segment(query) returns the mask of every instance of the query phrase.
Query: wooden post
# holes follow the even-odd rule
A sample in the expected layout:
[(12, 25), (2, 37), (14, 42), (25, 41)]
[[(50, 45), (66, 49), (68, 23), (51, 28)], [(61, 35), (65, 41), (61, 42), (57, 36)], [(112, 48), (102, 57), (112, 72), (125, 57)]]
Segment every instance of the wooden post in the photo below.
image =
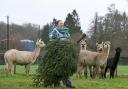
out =
[(7, 16), (7, 49), (5, 50), (9, 50), (9, 16)]

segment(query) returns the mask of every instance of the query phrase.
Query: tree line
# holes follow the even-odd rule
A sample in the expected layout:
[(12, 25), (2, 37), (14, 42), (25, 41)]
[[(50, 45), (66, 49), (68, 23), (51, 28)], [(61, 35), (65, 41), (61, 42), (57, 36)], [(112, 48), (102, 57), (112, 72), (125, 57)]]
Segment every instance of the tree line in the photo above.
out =
[[(38, 37), (39, 27), (36, 25), (30, 23), (26, 23), (22, 25), (14, 24), (16, 23), (13, 23), (9, 24), (9, 33), (10, 37), (9, 35), (10, 44), (10, 48), (17, 48), (16, 45), (15, 45), (18, 40), (28, 39), (36, 41), (36, 40)], [(7, 42), (6, 44), (7, 38), (7, 24), (3, 22), (0, 22), (0, 51), (3, 50), (3, 47), (5, 51), (6, 49)], [(4, 46), (3, 43), (2, 42), (4, 42)]]
[(128, 56), (128, 28), (128, 17), (126, 13), (127, 12), (121, 12), (117, 9), (115, 8), (115, 4), (111, 4), (107, 9), (108, 9), (108, 12), (103, 16), (99, 16), (98, 13), (95, 13), (94, 19), (92, 20), (89, 31), (88, 32), (89, 37), (88, 38), (89, 47), (90, 49), (94, 49), (96, 48), (95, 44), (97, 40), (101, 42), (104, 41), (108, 40), (111, 41), (111, 45), (110, 56), (113, 56), (115, 52), (116, 51), (114, 51), (116, 47), (121, 47), (123, 49), (121, 57), (122, 56), (126, 56), (124, 57)]
[[(127, 12), (121, 12), (117, 9), (115, 8), (115, 4), (111, 4), (107, 9), (108, 9), (108, 12), (103, 16), (98, 15), (98, 13), (96, 12), (94, 17), (90, 23), (88, 31), (86, 34), (89, 36), (87, 36), (87, 40), (88, 46), (86, 47), (90, 50), (95, 50), (96, 52), (96, 42), (97, 40), (101, 42), (101, 41), (105, 41), (107, 40), (111, 41), (111, 47), (110, 56), (113, 56), (115, 52), (114, 50), (116, 47), (120, 47), (123, 49), (122, 56), (125, 56), (126, 58), (128, 51), (128, 17), (126, 13)], [(35, 25), (30, 23), (26, 23), (28, 24), (19, 25), (15, 24), (11, 24), (10, 27), (10, 38), (14, 38), (18, 40), (21, 39), (31, 39), (35, 41), (37, 39), (39, 30), (38, 28), (39, 27)], [(71, 11), (73, 12), (68, 13), (66, 17), (64, 22), (65, 26), (67, 26), (70, 30), (71, 37), (71, 41), (75, 46), (77, 49), (78, 51), (79, 49), (79, 44), (76, 43), (79, 38), (80, 37), (82, 33), (80, 21), (79, 15), (76, 10)], [(57, 19), (55, 17), (52, 22), (43, 26), (40, 30), (40, 36), (46, 44), (49, 40), (48, 35), (49, 34), (49, 30), (54, 23)], [(6, 23), (2, 22), (0, 22), (0, 41), (6, 38)]]

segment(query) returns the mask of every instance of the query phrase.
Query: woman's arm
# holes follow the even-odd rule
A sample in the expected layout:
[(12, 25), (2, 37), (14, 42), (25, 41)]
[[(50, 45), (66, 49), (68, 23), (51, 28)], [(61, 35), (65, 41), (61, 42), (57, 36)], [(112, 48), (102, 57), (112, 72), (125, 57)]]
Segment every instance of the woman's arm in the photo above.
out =
[(62, 34), (55, 28), (54, 28), (51, 34), (52, 34), (52, 37), (53, 39), (60, 38), (64, 35)]

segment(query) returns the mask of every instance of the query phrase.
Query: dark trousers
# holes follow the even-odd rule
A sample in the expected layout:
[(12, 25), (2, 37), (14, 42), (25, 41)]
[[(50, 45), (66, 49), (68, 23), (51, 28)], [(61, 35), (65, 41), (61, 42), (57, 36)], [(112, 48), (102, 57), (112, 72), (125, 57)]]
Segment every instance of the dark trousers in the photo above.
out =
[(72, 83), (69, 79), (64, 81), (63, 80), (63, 84), (67, 87), (72, 87)]

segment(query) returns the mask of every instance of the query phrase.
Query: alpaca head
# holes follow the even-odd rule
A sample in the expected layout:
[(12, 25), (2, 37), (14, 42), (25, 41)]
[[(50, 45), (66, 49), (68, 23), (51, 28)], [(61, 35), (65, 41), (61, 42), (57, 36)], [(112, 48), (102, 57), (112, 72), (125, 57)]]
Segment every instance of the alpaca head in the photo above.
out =
[(85, 39), (84, 39), (80, 41), (80, 45), (82, 49), (86, 49), (87, 44)]
[(103, 45), (104, 48), (110, 48), (111, 43), (109, 42), (111, 41), (105, 41)]
[(97, 51), (100, 52), (102, 51), (103, 47), (103, 42), (99, 42), (97, 41), (96, 43)]
[(114, 50), (119, 53), (123, 51), (122, 50), (120, 47), (118, 47)]
[(40, 47), (41, 48), (45, 46), (45, 44), (41, 39), (37, 39), (36, 46), (36, 47)]

